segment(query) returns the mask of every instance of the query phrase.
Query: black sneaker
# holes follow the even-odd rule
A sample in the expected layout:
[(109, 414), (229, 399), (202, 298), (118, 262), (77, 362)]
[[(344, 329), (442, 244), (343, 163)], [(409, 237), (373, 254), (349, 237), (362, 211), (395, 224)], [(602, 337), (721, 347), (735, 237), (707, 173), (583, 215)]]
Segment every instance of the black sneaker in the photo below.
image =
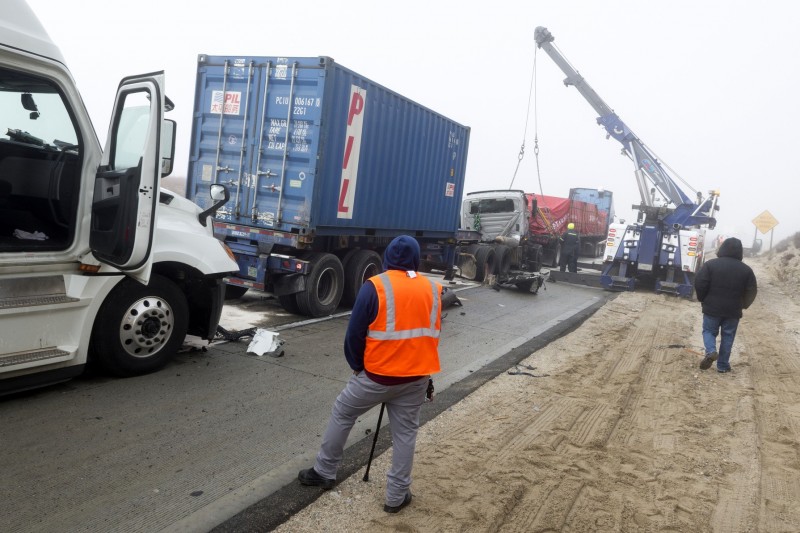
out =
[(702, 370), (706, 370), (710, 368), (714, 361), (716, 361), (718, 357), (718, 352), (714, 351), (705, 355), (704, 359), (700, 363), (699, 368)]
[(724, 369), (719, 369), (718, 367), (717, 372), (720, 373), (726, 373), (731, 372), (731, 370), (730, 368)]
[(396, 506), (390, 506), (387, 504), (384, 505), (384, 511), (388, 513), (397, 513), (405, 507), (410, 504), (412, 500), (412, 496), (411, 492), (407, 492), (403, 502)]
[(324, 478), (316, 472), (313, 468), (308, 468), (310, 469), (301, 470), (298, 475), (298, 479), (302, 485), (311, 486), (317, 486), (327, 490), (333, 488), (337, 480)]

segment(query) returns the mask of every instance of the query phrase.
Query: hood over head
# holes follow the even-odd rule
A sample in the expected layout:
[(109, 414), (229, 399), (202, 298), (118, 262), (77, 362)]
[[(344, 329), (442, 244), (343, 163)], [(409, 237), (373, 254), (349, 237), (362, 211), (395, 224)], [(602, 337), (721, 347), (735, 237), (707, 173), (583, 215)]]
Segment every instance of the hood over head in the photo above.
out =
[(400, 235), (392, 240), (384, 252), (383, 263), (383, 270), (390, 270), (417, 271), (420, 263), (420, 248), (418, 242), (412, 237), (405, 235)]
[(743, 246), (741, 241), (737, 238), (730, 237), (724, 240), (717, 251), (717, 257), (730, 257), (741, 261), (743, 257)]

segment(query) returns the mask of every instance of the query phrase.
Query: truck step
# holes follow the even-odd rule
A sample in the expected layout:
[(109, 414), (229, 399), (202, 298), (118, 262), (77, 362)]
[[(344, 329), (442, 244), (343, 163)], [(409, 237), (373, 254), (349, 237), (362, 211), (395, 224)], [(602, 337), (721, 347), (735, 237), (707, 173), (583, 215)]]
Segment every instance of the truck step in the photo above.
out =
[(46, 348), (46, 349), (24, 352), (19, 352), (10, 354), (0, 357), (0, 368), (32, 363), (36, 363), (43, 364), (43, 362), (55, 359), (66, 359), (72, 356), (69, 352), (56, 348)]
[(53, 294), (49, 295), (38, 295), (0, 298), (0, 309), (11, 309), (25, 307), (62, 304), (74, 302), (78, 302), (78, 299), (69, 297), (64, 294)]

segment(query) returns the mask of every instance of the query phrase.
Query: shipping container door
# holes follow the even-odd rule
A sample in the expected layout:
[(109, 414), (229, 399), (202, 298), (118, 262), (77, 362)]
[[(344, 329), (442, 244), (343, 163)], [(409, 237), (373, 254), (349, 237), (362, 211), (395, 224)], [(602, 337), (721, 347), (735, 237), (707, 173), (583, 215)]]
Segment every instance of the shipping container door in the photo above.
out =
[(325, 75), (318, 58), (247, 57), (242, 58), (202, 56), (198, 65), (192, 145), (190, 160), (188, 196), (202, 206), (210, 184), (216, 182), (228, 184), (232, 192), (232, 201), (217, 213), (217, 218), (240, 224), (297, 232), (309, 224), (309, 212), (313, 193)]
[(326, 78), (324, 58), (289, 58), (273, 57), (264, 59), (266, 67), (260, 71), (259, 85), (262, 96), (258, 110), (258, 133), (255, 138), (251, 172), (251, 219), (260, 226), (301, 233), (311, 225), (311, 209), (315, 189), (317, 154), (320, 149), (323, 97)]
[(247, 215), (249, 206), (247, 192), (251, 178), (249, 167), (253, 152), (251, 148), (255, 132), (255, 116), (259, 95), (257, 82), (260, 65), (250, 58), (218, 58), (200, 55), (198, 65), (191, 150), (187, 180), (187, 197), (202, 207), (208, 207), (211, 203), (209, 189), (211, 184), (220, 183), (227, 185), (231, 193), (231, 201), (219, 211), (217, 215), (228, 218), (241, 218)]

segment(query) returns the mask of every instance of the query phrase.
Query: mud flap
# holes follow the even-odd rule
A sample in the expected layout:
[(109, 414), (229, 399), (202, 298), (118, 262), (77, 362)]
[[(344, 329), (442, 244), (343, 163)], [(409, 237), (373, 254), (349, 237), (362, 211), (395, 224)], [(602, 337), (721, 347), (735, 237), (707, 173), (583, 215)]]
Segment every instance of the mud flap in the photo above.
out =
[(477, 262), (474, 254), (462, 253), (458, 257), (458, 267), (461, 277), (470, 280), (474, 280), (477, 274)]

